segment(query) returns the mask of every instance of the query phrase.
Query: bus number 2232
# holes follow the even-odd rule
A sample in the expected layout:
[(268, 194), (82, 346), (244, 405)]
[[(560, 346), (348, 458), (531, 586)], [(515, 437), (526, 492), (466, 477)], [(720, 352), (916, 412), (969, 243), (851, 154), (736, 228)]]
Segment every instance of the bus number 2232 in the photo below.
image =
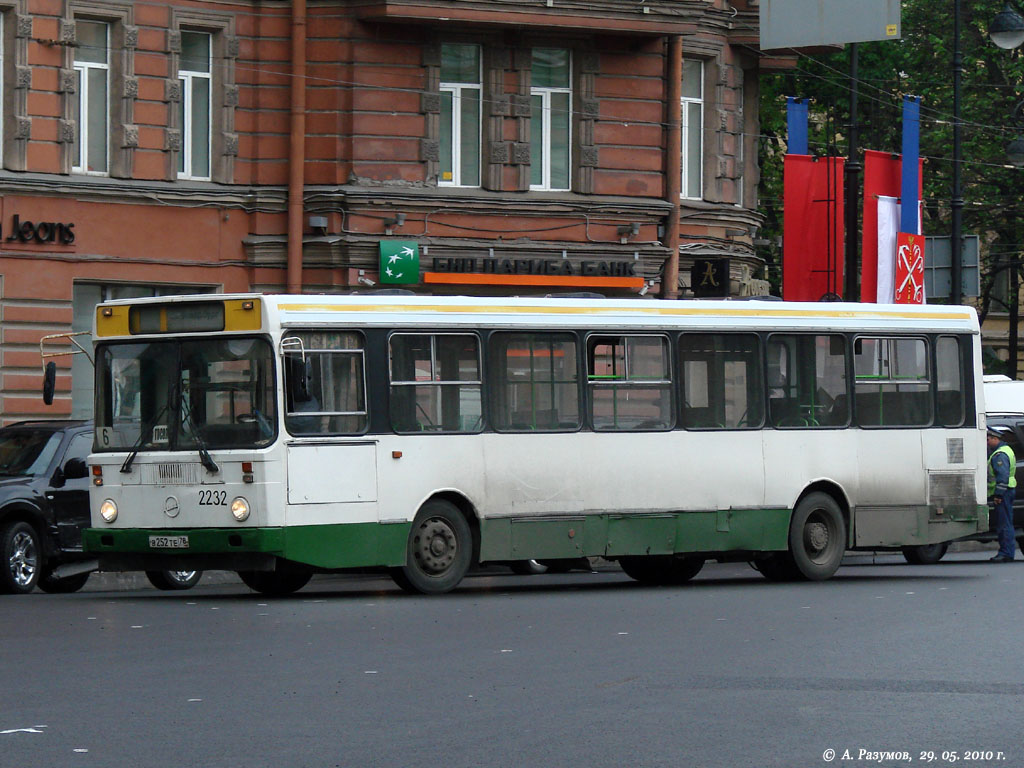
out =
[(199, 491), (199, 500), (198, 502), (200, 506), (226, 506), (226, 490), (217, 490), (203, 489)]

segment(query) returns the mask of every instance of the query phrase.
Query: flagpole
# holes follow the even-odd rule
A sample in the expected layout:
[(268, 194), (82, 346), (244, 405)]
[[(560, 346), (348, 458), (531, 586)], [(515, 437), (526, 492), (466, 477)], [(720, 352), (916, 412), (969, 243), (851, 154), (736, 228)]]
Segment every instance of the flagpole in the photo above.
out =
[(858, 158), (858, 44), (853, 42), (850, 46), (849, 74), (850, 82), (850, 116), (848, 157), (845, 176), (846, 187), (844, 203), (846, 207), (845, 212), (846, 241), (845, 256), (845, 284), (844, 297), (846, 301), (857, 301), (858, 293), (859, 239), (858, 214), (858, 195), (862, 165)]

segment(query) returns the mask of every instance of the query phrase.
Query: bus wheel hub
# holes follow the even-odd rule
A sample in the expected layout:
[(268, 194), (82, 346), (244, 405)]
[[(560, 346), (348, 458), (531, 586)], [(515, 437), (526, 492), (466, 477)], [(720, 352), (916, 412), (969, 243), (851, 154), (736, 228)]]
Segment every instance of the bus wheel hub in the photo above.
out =
[(414, 551), (416, 559), (422, 569), (426, 572), (435, 574), (444, 572), (455, 560), (457, 549), (457, 541), (453, 530), (442, 520), (426, 520), (416, 538)]
[(814, 552), (819, 552), (823, 550), (827, 547), (829, 538), (827, 526), (820, 522), (815, 522), (807, 525), (805, 529), (805, 540), (810, 550)]

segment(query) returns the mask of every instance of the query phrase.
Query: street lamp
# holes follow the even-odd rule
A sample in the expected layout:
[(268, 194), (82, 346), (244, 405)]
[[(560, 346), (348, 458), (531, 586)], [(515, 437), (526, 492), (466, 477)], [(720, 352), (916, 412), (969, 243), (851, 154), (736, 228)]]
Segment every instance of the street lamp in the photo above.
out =
[(1024, 18), (1007, 2), (1001, 12), (995, 16), (989, 26), (989, 36), (992, 42), (999, 47), (1005, 49), (1015, 48), (1024, 43)]
[[(1009, 270), (1008, 311), (1008, 367), (1011, 378), (1016, 379), (1018, 374), (1018, 342), (1019, 290), (1019, 257), (1015, 254), (1010, 258)], [(1024, 18), (1007, 2), (1001, 12), (995, 16), (989, 26), (989, 37), (994, 44), (1003, 49), (1013, 49), (1024, 43)], [(1007, 147), (1007, 157), (1011, 164), (1019, 168), (1024, 167), (1024, 138), (1019, 134)], [(1013, 122), (1019, 130), (1024, 130), (1024, 101), (1017, 103), (1013, 113)]]

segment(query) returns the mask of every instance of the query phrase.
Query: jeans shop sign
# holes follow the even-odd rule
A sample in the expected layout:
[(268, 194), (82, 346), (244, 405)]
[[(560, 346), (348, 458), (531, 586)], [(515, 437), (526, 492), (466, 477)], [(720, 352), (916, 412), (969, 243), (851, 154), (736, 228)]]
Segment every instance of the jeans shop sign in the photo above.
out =
[(50, 221), (36, 222), (21, 219), (20, 214), (14, 214), (9, 229), (0, 225), (0, 236), (6, 242), (33, 244), (47, 244), (72, 245), (75, 240), (74, 223), (54, 222)]

